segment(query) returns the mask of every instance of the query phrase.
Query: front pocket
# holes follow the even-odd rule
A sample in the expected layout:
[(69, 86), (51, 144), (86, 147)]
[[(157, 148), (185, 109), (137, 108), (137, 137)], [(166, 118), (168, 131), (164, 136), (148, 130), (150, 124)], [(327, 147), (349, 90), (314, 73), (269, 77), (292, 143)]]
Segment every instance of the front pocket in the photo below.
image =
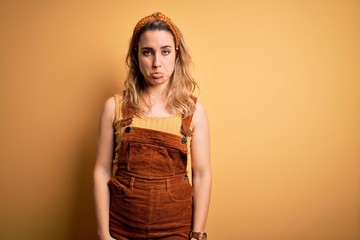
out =
[(115, 194), (120, 197), (125, 197), (130, 191), (130, 189), (121, 183), (114, 177), (109, 180), (108, 185), (111, 192), (111, 194)]
[(142, 174), (147, 174), (151, 177), (163, 176), (167, 176), (175, 174), (175, 170), (173, 161), (170, 157), (165, 147), (149, 144), (135, 143), (133, 142), (129, 144), (129, 157), (127, 169), (131, 172)]
[(168, 192), (171, 199), (175, 201), (187, 201), (192, 199), (193, 195), (193, 188), (189, 182), (188, 180), (183, 179), (174, 181), (171, 180), (168, 188)]

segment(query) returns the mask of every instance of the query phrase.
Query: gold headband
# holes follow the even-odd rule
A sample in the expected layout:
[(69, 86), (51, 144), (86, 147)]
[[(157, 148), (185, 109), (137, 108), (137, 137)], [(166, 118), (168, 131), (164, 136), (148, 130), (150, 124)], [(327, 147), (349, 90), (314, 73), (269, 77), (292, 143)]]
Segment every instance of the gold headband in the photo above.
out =
[(136, 41), (138, 41), (138, 34), (141, 28), (145, 26), (148, 23), (152, 21), (160, 21), (168, 25), (175, 38), (175, 48), (178, 50), (180, 43), (180, 39), (179, 34), (177, 28), (174, 24), (170, 18), (166, 17), (163, 13), (159, 12), (155, 12), (157, 13), (152, 14), (141, 19), (137, 24), (134, 29), (133, 34), (133, 39)]

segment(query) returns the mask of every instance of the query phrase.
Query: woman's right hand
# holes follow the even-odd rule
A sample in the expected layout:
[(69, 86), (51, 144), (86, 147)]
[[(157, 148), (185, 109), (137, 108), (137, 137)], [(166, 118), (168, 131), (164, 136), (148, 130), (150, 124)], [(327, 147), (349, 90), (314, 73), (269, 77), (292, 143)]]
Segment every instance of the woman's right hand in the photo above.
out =
[(104, 237), (100, 237), (99, 240), (117, 240), (114, 238), (109, 235), (109, 236)]

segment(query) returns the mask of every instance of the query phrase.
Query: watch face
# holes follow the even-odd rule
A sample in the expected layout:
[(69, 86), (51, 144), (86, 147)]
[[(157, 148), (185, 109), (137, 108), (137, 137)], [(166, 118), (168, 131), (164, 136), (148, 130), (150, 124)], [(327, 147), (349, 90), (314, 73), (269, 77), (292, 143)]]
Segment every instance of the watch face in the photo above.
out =
[(207, 235), (208, 234), (204, 233), (202, 235), (202, 240), (207, 240)]

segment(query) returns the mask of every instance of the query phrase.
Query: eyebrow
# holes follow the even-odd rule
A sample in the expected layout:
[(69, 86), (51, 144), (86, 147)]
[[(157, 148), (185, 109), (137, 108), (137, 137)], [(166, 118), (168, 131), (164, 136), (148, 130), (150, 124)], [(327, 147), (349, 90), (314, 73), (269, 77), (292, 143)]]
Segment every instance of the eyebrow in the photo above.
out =
[[(172, 46), (168, 45), (166, 45), (164, 46), (159, 47), (162, 49), (168, 48), (172, 48)], [(153, 50), (153, 48), (149, 47), (143, 47), (140, 49), (145, 50)]]

